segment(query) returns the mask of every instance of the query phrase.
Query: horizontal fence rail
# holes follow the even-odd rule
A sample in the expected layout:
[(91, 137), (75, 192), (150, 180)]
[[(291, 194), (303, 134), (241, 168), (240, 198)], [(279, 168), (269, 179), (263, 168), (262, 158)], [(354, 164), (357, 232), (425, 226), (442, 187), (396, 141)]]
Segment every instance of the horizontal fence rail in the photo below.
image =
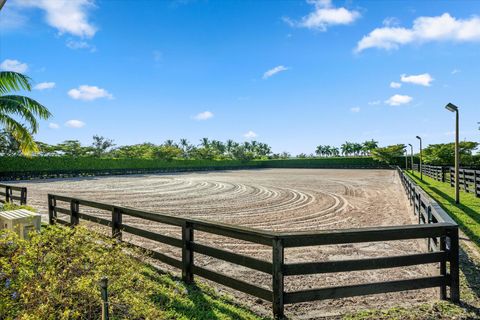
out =
[[(441, 299), (447, 299), (447, 287), (450, 288), (450, 300), (459, 301), (458, 258), (458, 226), (444, 211), (421, 198), (418, 187), (399, 170), (400, 176), (410, 198), (418, 196), (418, 213), (421, 218), (418, 225), (409, 225), (310, 232), (272, 232), (226, 224), (144, 211), (92, 201), (52, 194), (48, 194), (49, 224), (78, 225), (81, 219), (97, 223), (111, 228), (111, 235), (121, 241), (124, 232), (179, 248), (183, 254), (181, 260), (156, 251), (150, 251), (151, 257), (169, 265), (181, 269), (183, 282), (192, 283), (196, 275), (272, 303), (273, 314), (276, 319), (284, 319), (284, 305), (302, 302), (435, 287), (441, 287)], [(416, 239), (429, 239), (429, 252), (395, 256), (333, 261), (294, 263), (285, 263), (285, 248), (351, 243)], [(353, 285), (319, 288), (287, 292), (284, 287), (284, 277), (314, 274), (381, 269), (425, 264), (437, 262), (440, 266), (440, 274), (436, 276)], [(271, 247), (272, 256), (270, 262), (198, 243), (195, 237), (197, 231), (228, 237)], [(200, 266), (195, 265), (195, 253), (208, 256), (258, 271), (271, 276), (271, 290)], [(181, 239), (141, 229), (124, 222), (124, 215), (178, 227), (182, 234)], [(82, 206), (109, 211), (112, 219), (100, 218), (81, 212)], [(69, 221), (60, 219), (58, 214), (69, 215)], [(436, 246), (430, 245), (431, 239), (435, 239)], [(450, 267), (447, 273), (447, 261)]]
[(429, 177), (438, 181), (445, 182), (445, 176), (448, 169), (447, 167), (440, 166), (426, 165), (422, 165), (422, 169), (423, 173), (424, 174)]
[(11, 185), (0, 184), (0, 196), (4, 197), (5, 198), (0, 198), (0, 203), (8, 203), (16, 201), (19, 201), (20, 205), (26, 205), (27, 203), (27, 189), (26, 187), (22, 187)]
[[(466, 193), (473, 193), (476, 197), (480, 197), (480, 170), (469, 169), (459, 168), (459, 188), (463, 189)], [(450, 186), (454, 187), (455, 179), (455, 168), (451, 166), (449, 170), (450, 174)]]

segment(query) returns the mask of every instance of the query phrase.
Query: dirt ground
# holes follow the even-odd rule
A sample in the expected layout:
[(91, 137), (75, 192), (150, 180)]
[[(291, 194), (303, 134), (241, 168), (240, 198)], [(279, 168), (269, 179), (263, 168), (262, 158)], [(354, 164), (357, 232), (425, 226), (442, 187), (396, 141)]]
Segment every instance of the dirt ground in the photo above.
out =
[[(25, 181), (18, 183), (28, 187), (28, 202), (46, 215), (47, 209), (47, 193), (71, 196), (157, 212), (198, 218), (269, 230), (288, 231), (299, 231), (410, 224), (415, 223), (415, 218), (409, 205), (399, 178), (394, 170), (285, 169), (266, 169), (207, 172), (79, 178), (50, 180)], [(286, 306), (286, 315), (296, 319), (309, 319), (369, 308), (404, 306), (430, 301), (439, 297), (436, 288), (297, 304)], [(285, 258), (287, 263), (353, 259), (378, 256), (388, 256), (426, 252), (424, 240), (412, 240), (375, 243), (350, 244), (286, 249)], [(287, 291), (428, 276), (438, 272), (436, 264), (388, 269), (305, 276), (286, 276), (285, 287)], [(265, 274), (197, 254), (194, 263), (267, 288), (271, 288), (271, 277)], [(212, 245), (216, 247), (267, 260), (271, 258), (271, 248), (228, 238), (196, 232), (195, 241)], [(241, 303), (264, 315), (271, 316), (271, 304), (222, 287), (220, 291), (229, 293)], [(168, 235), (179, 237), (179, 228), (125, 217), (123, 222)], [(134, 242), (141, 241), (144, 246), (178, 257), (182, 256), (180, 249), (128, 236), (123, 237)], [(109, 217), (109, 213), (81, 207), (81, 212)]]

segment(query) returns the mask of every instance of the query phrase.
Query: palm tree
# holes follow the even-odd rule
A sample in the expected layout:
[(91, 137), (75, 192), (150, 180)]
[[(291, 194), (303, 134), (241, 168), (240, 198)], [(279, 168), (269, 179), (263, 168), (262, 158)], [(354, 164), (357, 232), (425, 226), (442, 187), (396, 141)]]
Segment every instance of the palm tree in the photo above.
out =
[[(9, 94), (9, 92), (23, 90), (31, 91), (31, 79), (24, 75), (16, 72), (8, 71), (0, 72), (0, 126), (3, 126), (7, 131), (11, 133), (15, 140), (19, 143), (20, 149), (22, 153), (28, 155), (39, 150), (33, 138), (33, 134), (38, 132), (39, 126), (37, 118), (44, 119), (48, 119), (51, 115), (47, 108), (31, 98), (19, 95)], [(13, 117), (17, 117), (26, 122), (26, 124), (19, 122)]]
[(209, 147), (209, 145), (210, 143), (208, 138), (203, 138), (199, 141), (201, 141), (201, 146), (203, 146), (205, 148)]

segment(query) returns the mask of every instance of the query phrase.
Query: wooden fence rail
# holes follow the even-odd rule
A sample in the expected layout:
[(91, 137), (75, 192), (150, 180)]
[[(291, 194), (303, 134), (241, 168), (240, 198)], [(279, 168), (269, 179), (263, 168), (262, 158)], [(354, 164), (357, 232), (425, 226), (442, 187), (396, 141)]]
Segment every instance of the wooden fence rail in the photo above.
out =
[[(4, 199), (0, 199), (0, 203), (7, 203), (12, 202), (17, 199), (20, 203), (20, 205), (26, 205), (27, 203), (27, 189), (26, 187), (22, 187), (11, 185), (0, 184), (0, 196), (4, 196), (5, 198)], [(14, 194), (14, 192), (16, 193), (18, 194)]]
[[(267, 301), (272, 303), (273, 313), (276, 319), (284, 319), (284, 305), (302, 302), (434, 287), (441, 287), (441, 299), (447, 299), (447, 287), (451, 288), (449, 298), (454, 301), (459, 301), (458, 256), (458, 227), (442, 209), (425, 202), (418, 191), (417, 186), (398, 169), (410, 199), (418, 196), (419, 210), (428, 211), (430, 215), (421, 214), (423, 223), (416, 225), (409, 225), (310, 232), (272, 232), (226, 224), (144, 211), (76, 198), (48, 194), (49, 222), (75, 226), (82, 220), (86, 220), (110, 227), (112, 236), (120, 240), (124, 232), (180, 248), (182, 252), (181, 260), (156, 251), (150, 251), (152, 258), (182, 270), (182, 279), (187, 283), (192, 283), (196, 275)], [(308, 246), (415, 239), (434, 239), (439, 245), (428, 252), (394, 256), (347, 260), (295, 263), (285, 263), (285, 248)], [(380, 269), (426, 264), (429, 263), (440, 263), (440, 274), (435, 276), (409, 279), (342, 286), (329, 287), (287, 292), (284, 287), (284, 280), (287, 276)], [(209, 233), (255, 243), (271, 247), (272, 257), (270, 262), (198, 243), (195, 237), (196, 231)], [(195, 264), (195, 253), (205, 255), (265, 273), (271, 276), (271, 288), (266, 288), (199, 266)], [(137, 228), (123, 221), (123, 216), (129, 216), (178, 227), (181, 231), (181, 239)], [(110, 211), (111, 219), (100, 218), (81, 212), (81, 207), (89, 207)], [(59, 218), (58, 213), (69, 216), (70, 222)], [(450, 267), (447, 273), (447, 261)]]
[[(438, 181), (445, 182), (446, 180), (446, 174), (448, 171), (448, 167), (439, 166), (427, 165), (423, 164), (422, 167), (422, 173), (427, 176)], [(413, 166), (413, 170), (417, 171), (421, 171), (419, 170), (419, 166), (418, 164), (414, 164)]]
[[(459, 188), (463, 189), (465, 192), (472, 193), (477, 197), (480, 197), (480, 170), (469, 169), (459, 168)], [(455, 168), (450, 166), (450, 186), (454, 187), (455, 179)]]

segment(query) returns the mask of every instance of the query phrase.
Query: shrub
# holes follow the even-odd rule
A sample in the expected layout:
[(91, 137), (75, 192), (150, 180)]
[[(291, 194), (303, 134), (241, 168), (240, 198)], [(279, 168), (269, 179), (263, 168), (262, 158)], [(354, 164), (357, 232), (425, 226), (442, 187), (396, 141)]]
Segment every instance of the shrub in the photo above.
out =
[(101, 301), (99, 281), (104, 275), (109, 278), (108, 293), (111, 319), (261, 319), (255, 314), (231, 303), (229, 299), (216, 295), (212, 289), (202, 285), (200, 289), (194, 286), (187, 286), (177, 279), (167, 274), (162, 274), (144, 262), (141, 253), (111, 239), (90, 231), (80, 226), (73, 228), (57, 226), (49, 226), (40, 233), (33, 234), (30, 241), (21, 240), (13, 233), (6, 230), (0, 230), (0, 319), (101, 319)]

